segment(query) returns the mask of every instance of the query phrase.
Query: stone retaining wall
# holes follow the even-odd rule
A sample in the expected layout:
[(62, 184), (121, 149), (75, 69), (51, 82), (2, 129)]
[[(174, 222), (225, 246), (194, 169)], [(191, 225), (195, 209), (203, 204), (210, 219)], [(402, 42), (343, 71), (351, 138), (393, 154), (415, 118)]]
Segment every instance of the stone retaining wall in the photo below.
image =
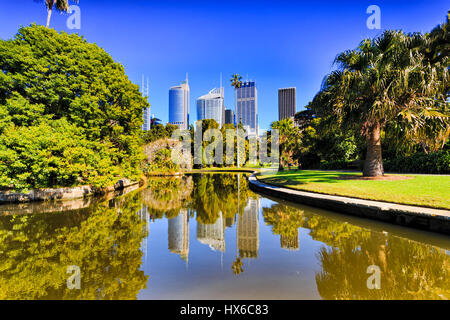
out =
[(122, 190), (130, 186), (137, 185), (139, 182), (134, 182), (127, 179), (120, 179), (114, 186), (107, 188), (102, 192), (100, 192), (91, 186), (85, 186), (62, 188), (56, 188), (36, 189), (32, 190), (27, 193), (22, 193), (11, 191), (0, 191), (0, 203), (19, 203), (36, 201), (55, 200), (67, 200), (83, 198), (91, 196), (95, 194), (99, 194), (107, 192), (111, 192), (117, 190)]

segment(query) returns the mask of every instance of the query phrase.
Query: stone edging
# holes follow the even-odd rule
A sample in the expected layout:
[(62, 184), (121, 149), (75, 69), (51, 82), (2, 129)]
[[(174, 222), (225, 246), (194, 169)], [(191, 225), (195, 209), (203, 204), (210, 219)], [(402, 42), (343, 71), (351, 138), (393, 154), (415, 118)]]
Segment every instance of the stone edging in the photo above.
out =
[(250, 189), (269, 195), (286, 200), (329, 210), (366, 218), (378, 220), (399, 225), (450, 235), (450, 210), (435, 209), (369, 200), (365, 200), (347, 197), (322, 194), (290, 189), (263, 183), (258, 180), (254, 174), (248, 178)]
[[(37, 201), (56, 200), (70, 200), (88, 197), (100, 193), (96, 189), (91, 186), (80, 186), (76, 187), (56, 188), (36, 189), (32, 190), (27, 193), (22, 193), (10, 191), (0, 191), (0, 204), (5, 203), (20, 203)], [(113, 186), (106, 188), (102, 193), (107, 193), (125, 189), (126, 188), (139, 184), (139, 182), (131, 181), (127, 179), (121, 179)]]

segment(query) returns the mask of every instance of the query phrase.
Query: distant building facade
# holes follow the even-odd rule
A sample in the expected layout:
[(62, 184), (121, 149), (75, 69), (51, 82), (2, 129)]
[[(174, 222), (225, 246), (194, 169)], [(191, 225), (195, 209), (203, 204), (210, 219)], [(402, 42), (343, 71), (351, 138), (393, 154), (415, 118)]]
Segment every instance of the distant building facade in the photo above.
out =
[[(149, 131), (151, 128), (151, 119), (152, 121), (151, 112), (151, 108), (149, 107), (143, 109), (143, 121), (142, 130), (145, 131)], [(147, 86), (145, 86), (145, 78), (143, 74), (142, 81), (142, 85), (140, 89), (141, 93), (146, 100), (148, 101), (149, 95), (149, 80), (147, 77)]]
[(296, 112), (296, 88), (294, 87), (292, 88), (283, 88), (278, 90), (278, 100), (279, 116), (279, 120), (281, 120), (294, 117)]
[(235, 125), (235, 118), (233, 110), (229, 109), (225, 109), (225, 124), (231, 124)]
[(241, 122), (249, 135), (259, 135), (258, 121), (257, 96), (257, 92), (256, 83), (253, 81), (246, 81), (248, 82), (243, 82), (241, 87), (236, 90), (237, 98), (236, 121), (237, 124)]
[(213, 89), (207, 94), (198, 98), (197, 101), (197, 120), (213, 119), (222, 127), (225, 122), (224, 113), (225, 113), (224, 100), (224, 88)]
[(190, 90), (189, 88), (188, 81), (187, 79), (180, 84), (182, 85), (172, 87), (169, 91), (169, 123), (177, 126), (181, 129), (187, 130), (189, 127), (189, 94)]
[(152, 121), (151, 114), (151, 110), (149, 106), (148, 108), (144, 108), (143, 113), (143, 119), (144, 121), (142, 126), (142, 130), (147, 131), (149, 131), (151, 128), (151, 119)]

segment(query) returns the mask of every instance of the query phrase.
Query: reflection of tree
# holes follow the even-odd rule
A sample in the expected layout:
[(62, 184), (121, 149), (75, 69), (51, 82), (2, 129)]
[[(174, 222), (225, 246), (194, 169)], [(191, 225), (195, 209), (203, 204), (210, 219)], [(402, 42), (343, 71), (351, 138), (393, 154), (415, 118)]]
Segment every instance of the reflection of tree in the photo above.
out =
[[(396, 236), (375, 231), (371, 231), (349, 224), (318, 216), (312, 216), (305, 225), (311, 228), (312, 237), (333, 247), (329, 248), (322, 247), (318, 255), (322, 269), (320, 273), (316, 274), (316, 281), (319, 292), (324, 299), (435, 299), (450, 298), (450, 258), (444, 250), (428, 245), (401, 238)], [(371, 290), (367, 288), (367, 280), (370, 275), (366, 273), (367, 267), (374, 264), (381, 268), (381, 290)]]
[(240, 257), (237, 257), (235, 261), (234, 261), (232, 265), (232, 269), (234, 274), (237, 275), (243, 272), (243, 263)]
[(282, 204), (277, 204), (267, 208), (263, 208), (263, 214), (266, 225), (272, 225), (272, 233), (280, 235), (281, 244), (283, 248), (292, 249), (298, 249), (298, 229), (304, 225), (305, 221), (304, 211), (291, 206), (289, 206)]
[[(148, 278), (140, 269), (142, 254), (140, 248), (141, 242), (145, 235), (145, 222), (140, 220), (136, 213), (140, 207), (140, 194), (134, 194), (133, 196), (114, 200), (110, 202), (96, 205), (89, 214), (79, 213), (38, 214), (23, 216), (0, 216), (0, 299), (135, 299), (139, 291), (145, 287)], [(70, 274), (66, 274), (69, 265), (79, 266), (81, 271), (81, 290), (69, 290), (65, 284)]]
[[(207, 174), (194, 176), (194, 183), (196, 187), (194, 190), (192, 204), (197, 212), (197, 221), (204, 224), (214, 224), (220, 216), (221, 211), (224, 217), (234, 217), (237, 211), (242, 213), (250, 193), (247, 180), (242, 178), (240, 179), (239, 184), (240, 192), (238, 197), (238, 175), (234, 174)], [(238, 209), (238, 201), (240, 204)]]
[(168, 218), (176, 217), (182, 208), (188, 207), (193, 187), (192, 177), (183, 177), (181, 178), (152, 178), (148, 180), (148, 187), (143, 192), (143, 204), (147, 206), (151, 216), (156, 219), (161, 218), (165, 215)]

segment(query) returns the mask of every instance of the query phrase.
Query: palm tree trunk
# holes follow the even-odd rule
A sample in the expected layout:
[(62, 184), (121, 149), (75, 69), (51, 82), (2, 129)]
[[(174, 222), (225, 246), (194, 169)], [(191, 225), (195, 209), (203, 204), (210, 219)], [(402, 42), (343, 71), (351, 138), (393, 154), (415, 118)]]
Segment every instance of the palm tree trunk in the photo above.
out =
[(50, 24), (51, 17), (52, 13), (53, 6), (55, 5), (56, 1), (57, 0), (54, 0), (53, 3), (48, 9), (47, 23), (46, 27), (49, 28)]
[(384, 172), (382, 160), (381, 134), (381, 126), (378, 122), (370, 128), (367, 137), (367, 150), (366, 159), (364, 163), (363, 175), (367, 177), (376, 177), (384, 175)]

